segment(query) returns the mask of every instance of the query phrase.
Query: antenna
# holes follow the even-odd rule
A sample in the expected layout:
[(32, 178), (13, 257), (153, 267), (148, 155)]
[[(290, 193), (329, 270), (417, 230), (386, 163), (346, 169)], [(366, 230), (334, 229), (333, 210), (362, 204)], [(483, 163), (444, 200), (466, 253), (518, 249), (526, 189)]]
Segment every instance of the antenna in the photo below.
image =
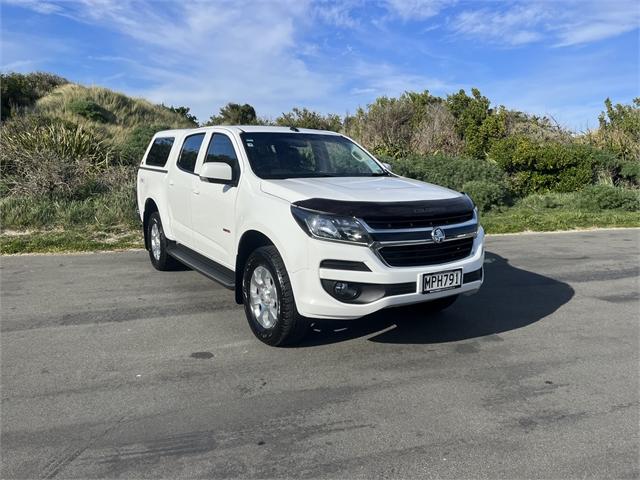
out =
[(290, 129), (291, 130), (295, 132), (299, 132), (299, 129), (297, 127), (293, 126), (291, 126)]

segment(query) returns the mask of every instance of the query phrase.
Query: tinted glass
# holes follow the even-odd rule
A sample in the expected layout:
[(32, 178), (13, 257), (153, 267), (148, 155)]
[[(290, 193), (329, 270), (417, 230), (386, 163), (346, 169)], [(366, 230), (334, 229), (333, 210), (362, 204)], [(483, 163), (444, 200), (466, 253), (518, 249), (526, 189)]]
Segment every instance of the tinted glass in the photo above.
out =
[(267, 179), (313, 177), (331, 177), (370, 176), (387, 175), (386, 171), (369, 155), (354, 143), (346, 138), (338, 135), (330, 135), (295, 133), (243, 133), (242, 137), (252, 169), (259, 177)]
[(192, 135), (186, 138), (183, 144), (177, 164), (183, 170), (190, 172), (194, 171), (198, 153), (204, 138), (205, 133)]
[(149, 152), (146, 159), (146, 165), (163, 167), (166, 163), (174, 141), (174, 137), (161, 137), (155, 139)]
[(232, 168), (233, 174), (233, 178), (237, 179), (239, 175), (239, 166), (235, 150), (230, 138), (223, 134), (215, 133), (214, 134), (208, 148), (206, 159), (205, 157), (205, 162), (221, 162), (229, 164)]

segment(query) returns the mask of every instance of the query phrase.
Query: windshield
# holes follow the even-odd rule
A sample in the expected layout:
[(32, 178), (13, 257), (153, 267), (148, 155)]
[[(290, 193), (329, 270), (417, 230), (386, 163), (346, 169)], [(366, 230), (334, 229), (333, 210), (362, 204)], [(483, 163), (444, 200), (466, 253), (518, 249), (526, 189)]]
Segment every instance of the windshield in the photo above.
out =
[(342, 136), (316, 134), (259, 132), (261, 133), (242, 133), (242, 138), (252, 169), (257, 176), (264, 179), (302, 178), (317, 177), (353, 177), (386, 175), (387, 173), (372, 157), (354, 143)]

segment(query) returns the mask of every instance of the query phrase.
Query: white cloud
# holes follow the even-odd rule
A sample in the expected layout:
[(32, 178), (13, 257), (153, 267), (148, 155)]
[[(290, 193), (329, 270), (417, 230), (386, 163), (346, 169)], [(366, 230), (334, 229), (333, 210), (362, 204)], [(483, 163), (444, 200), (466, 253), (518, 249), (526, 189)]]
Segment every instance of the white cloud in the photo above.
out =
[(462, 12), (455, 18), (453, 26), (454, 31), (460, 34), (505, 42), (514, 45), (536, 41), (541, 38), (541, 34), (535, 30), (536, 25), (548, 18), (548, 14), (537, 6), (530, 5), (523, 7), (518, 6), (503, 12), (486, 9)]
[[(428, 88), (442, 83), (437, 80), (407, 72), (391, 65), (368, 64), (347, 44), (327, 52), (322, 45), (311, 43), (309, 35), (325, 24), (347, 28), (359, 28), (351, 16), (352, 9), (364, 6), (363, 0), (355, 0), (345, 3), (290, 0), (233, 2), (166, 2), (119, 0), (79, 0), (75, 2), (61, 0), (45, 12), (65, 16), (76, 21), (109, 29), (130, 39), (130, 48), (120, 54), (92, 56), (92, 62), (114, 62), (114, 76), (95, 78), (96, 83), (117, 80), (118, 88), (129, 93), (167, 104), (190, 106), (200, 120), (204, 120), (229, 101), (252, 103), (261, 115), (276, 116), (294, 106), (306, 106), (325, 112), (343, 110), (356, 105), (345, 105), (345, 96), (351, 90), (366, 102), (380, 94), (395, 95), (407, 90)], [(335, 54), (345, 58), (336, 62)], [(34, 8), (31, 3), (22, 6)]]
[(423, 20), (437, 15), (446, 7), (453, 5), (456, 1), (448, 0), (385, 0), (385, 5), (389, 12), (403, 20)]
[(44, 14), (59, 13), (62, 11), (62, 8), (54, 3), (46, 0), (4, 0), (4, 3), (8, 4), (22, 7), (30, 9), (38, 13)]
[(509, 45), (517, 45), (538, 42), (545, 42), (555, 46), (566, 46), (593, 42), (634, 30), (640, 26), (640, 5), (634, 0), (614, 0), (607, 2), (596, 0), (566, 0), (562, 2), (553, 2), (542, 0), (528, 2), (521, 2), (508, 5), (500, 4), (494, 6), (462, 11), (453, 18), (449, 26), (456, 34), (476, 38), (493, 43)]
[(308, 22), (309, 5), (298, 1), (234, 3), (228, 2), (138, 2), (107, 0), (82, 0), (78, 2), (60, 2), (63, 11), (55, 11), (78, 21), (114, 30), (131, 39), (131, 52), (124, 52), (122, 57), (100, 59), (120, 62), (120, 67), (135, 77), (145, 79), (147, 87), (136, 89), (133, 93), (147, 97), (154, 101), (180, 105), (190, 105), (200, 119), (205, 119), (228, 101), (246, 101), (261, 106), (263, 110), (273, 110), (286, 99), (288, 104), (305, 101), (318, 101), (327, 96), (333, 85), (326, 75), (311, 71), (297, 53), (297, 29)]

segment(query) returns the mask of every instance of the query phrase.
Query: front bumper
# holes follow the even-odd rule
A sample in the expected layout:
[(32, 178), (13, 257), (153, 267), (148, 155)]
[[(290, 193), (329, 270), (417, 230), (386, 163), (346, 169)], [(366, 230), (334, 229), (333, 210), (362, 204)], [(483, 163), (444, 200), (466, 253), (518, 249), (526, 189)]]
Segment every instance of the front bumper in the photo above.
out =
[[(413, 267), (388, 267), (369, 247), (352, 245), (308, 239), (308, 268), (302, 269), (290, 274), (296, 300), (297, 309), (301, 315), (312, 318), (339, 319), (355, 319), (388, 307), (419, 303), (453, 295), (475, 293), (483, 283), (482, 277), (478, 280), (465, 283), (460, 288), (427, 294), (420, 293), (420, 284), (423, 274), (461, 268), (464, 275), (482, 269), (484, 258), (484, 230), (479, 226), (470, 255), (463, 259), (443, 264)], [(385, 285), (415, 282), (415, 289), (410, 293), (387, 296), (369, 303), (359, 304), (341, 302), (326, 292), (322, 285), (322, 280), (330, 280)], [(328, 259), (364, 263), (371, 271), (357, 271), (320, 268), (320, 262)]]

